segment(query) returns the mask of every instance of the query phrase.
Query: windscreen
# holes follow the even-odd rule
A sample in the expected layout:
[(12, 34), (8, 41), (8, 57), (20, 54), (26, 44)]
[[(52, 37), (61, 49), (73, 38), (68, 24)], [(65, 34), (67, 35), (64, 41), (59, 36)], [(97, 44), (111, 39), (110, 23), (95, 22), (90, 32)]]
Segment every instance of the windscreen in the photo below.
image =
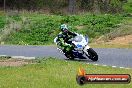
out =
[(74, 39), (75, 42), (81, 42), (82, 41), (82, 37), (80, 36), (76, 36)]

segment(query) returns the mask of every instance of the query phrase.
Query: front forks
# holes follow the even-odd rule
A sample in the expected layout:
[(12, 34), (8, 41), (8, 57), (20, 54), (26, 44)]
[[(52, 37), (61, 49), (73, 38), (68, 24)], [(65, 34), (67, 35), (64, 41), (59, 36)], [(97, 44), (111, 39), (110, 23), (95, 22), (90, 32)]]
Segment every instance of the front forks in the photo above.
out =
[(91, 47), (88, 45), (86, 45), (83, 51), (86, 52), (84, 53), (88, 55), (88, 49)]

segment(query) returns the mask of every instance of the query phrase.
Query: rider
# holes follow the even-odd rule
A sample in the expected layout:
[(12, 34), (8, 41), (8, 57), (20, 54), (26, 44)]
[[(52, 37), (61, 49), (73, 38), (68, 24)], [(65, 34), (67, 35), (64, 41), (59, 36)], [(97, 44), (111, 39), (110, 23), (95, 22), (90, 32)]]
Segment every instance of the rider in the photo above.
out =
[(71, 54), (71, 52), (74, 47), (72, 44), (72, 42), (68, 40), (76, 36), (76, 34), (72, 32), (69, 31), (67, 25), (66, 24), (62, 24), (60, 27), (61, 31), (58, 35), (57, 40), (56, 41), (58, 46), (60, 46), (60, 47), (66, 55), (67, 52), (67, 54)]

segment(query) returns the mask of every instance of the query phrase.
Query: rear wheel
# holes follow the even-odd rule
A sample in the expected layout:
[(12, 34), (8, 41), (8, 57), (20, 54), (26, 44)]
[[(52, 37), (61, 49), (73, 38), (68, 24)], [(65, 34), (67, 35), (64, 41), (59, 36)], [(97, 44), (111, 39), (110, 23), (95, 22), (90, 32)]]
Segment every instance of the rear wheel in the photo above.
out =
[(89, 55), (89, 57), (88, 55), (89, 59), (91, 59), (93, 61), (97, 61), (98, 60), (98, 56), (96, 52), (91, 48), (90, 47), (87, 51)]

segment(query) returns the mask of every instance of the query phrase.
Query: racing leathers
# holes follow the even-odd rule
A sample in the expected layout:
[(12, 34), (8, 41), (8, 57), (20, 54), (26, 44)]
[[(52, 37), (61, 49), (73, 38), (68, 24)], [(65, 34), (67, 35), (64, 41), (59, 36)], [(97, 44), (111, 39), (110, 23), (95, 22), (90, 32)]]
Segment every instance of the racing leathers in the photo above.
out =
[(71, 53), (74, 48), (73, 44), (72, 46), (72, 41), (69, 41), (69, 39), (73, 38), (77, 35), (75, 33), (68, 31), (67, 33), (61, 32), (59, 33), (57, 39), (56, 40), (57, 44), (62, 50), (65, 54), (71, 54)]

